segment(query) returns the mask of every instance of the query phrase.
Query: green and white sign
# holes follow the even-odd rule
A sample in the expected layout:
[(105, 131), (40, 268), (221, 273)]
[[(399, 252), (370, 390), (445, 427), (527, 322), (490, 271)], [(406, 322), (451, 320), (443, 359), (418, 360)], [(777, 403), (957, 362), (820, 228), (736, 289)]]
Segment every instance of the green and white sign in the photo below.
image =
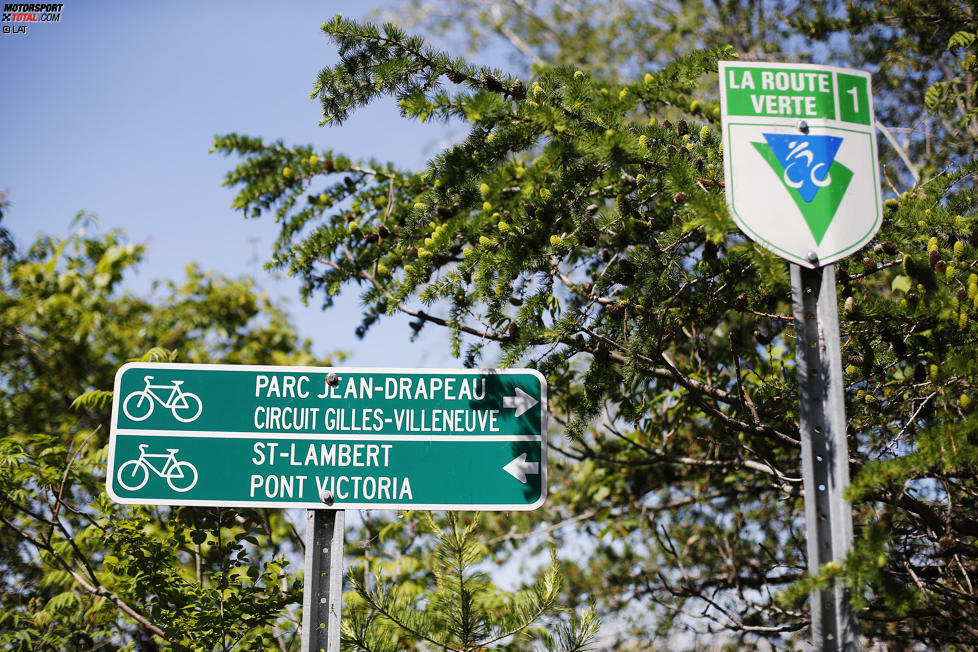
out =
[(543, 504), (546, 494), (546, 382), (535, 370), (362, 369), (217, 365), (128, 363), (119, 370), (115, 379), (107, 479), (108, 494), (119, 503), (144, 504), (369, 509), (531, 510)]
[(719, 65), (725, 175), (727, 203), (738, 226), (754, 240), (780, 256), (805, 267), (823, 266), (853, 253), (867, 243), (880, 227), (882, 215), (871, 86), (869, 73), (826, 66), (723, 61)]

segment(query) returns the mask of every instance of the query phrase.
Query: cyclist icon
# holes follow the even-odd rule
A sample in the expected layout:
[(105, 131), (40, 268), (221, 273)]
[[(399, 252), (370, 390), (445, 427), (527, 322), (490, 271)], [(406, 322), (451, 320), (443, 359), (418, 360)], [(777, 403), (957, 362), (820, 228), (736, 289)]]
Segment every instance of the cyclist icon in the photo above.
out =
[[(145, 387), (141, 390), (130, 393), (123, 402), (123, 411), (128, 418), (134, 421), (143, 421), (152, 414), (156, 402), (169, 409), (175, 419), (185, 423), (194, 421), (200, 416), (202, 409), (202, 403), (199, 397), (193, 393), (181, 391), (180, 385), (185, 381), (179, 380), (173, 380), (170, 384), (162, 385), (151, 385), (152, 376), (144, 376)], [(153, 390), (171, 390), (168, 396), (164, 399)]]
[[(166, 480), (171, 489), (178, 492), (184, 492), (190, 490), (196, 483), (198, 479), (198, 472), (194, 465), (186, 461), (178, 461), (175, 456), (179, 449), (168, 449), (166, 454), (159, 453), (153, 454), (146, 453), (149, 444), (139, 444), (140, 456), (136, 459), (130, 460), (121, 465), (117, 474), (118, 481), (123, 488), (129, 491), (135, 491), (140, 489), (147, 483), (150, 469), (158, 476)], [(152, 461), (160, 459), (164, 460), (162, 468), (158, 469)]]
[[(833, 178), (830, 172), (844, 139), (837, 136), (814, 134), (807, 135), (763, 133), (767, 144), (780, 165), (781, 179), (785, 186), (797, 192), (799, 197), (806, 203), (811, 203), (822, 188), (833, 186)], [(845, 187), (839, 185), (836, 191), (844, 193)]]
[[(783, 177), (785, 184), (792, 188), (797, 189), (801, 188), (806, 182), (803, 174), (799, 181), (792, 181), (790, 170), (800, 159), (804, 159), (803, 168), (809, 172), (810, 182), (817, 188), (825, 187), (831, 184), (831, 178), (827, 170), (827, 165), (831, 162), (824, 161), (814, 162), (814, 153), (809, 148), (809, 142), (796, 143), (792, 142), (788, 144), (792, 148), (785, 161), (791, 161), (785, 166)], [(826, 168), (823, 178), (819, 179), (817, 173), (820, 168)]]

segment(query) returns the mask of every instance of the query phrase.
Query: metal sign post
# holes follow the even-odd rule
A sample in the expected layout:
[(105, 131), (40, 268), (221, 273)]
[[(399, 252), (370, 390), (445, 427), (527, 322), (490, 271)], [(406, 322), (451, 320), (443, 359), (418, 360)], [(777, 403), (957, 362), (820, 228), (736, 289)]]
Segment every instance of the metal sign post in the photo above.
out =
[[(853, 535), (851, 507), (844, 497), (844, 492), (849, 483), (848, 453), (834, 265), (810, 269), (791, 263), (792, 298), (796, 326), (797, 348), (796, 359), (800, 400), (800, 425), (809, 571), (816, 576), (821, 566), (830, 562), (841, 563), (851, 547)], [(811, 599), (812, 638), (815, 649), (826, 651), (859, 650), (858, 628), (850, 606), (848, 592), (838, 581), (834, 587), (814, 590)]]
[(303, 605), (303, 617), (301, 633), (301, 652), (340, 652), (340, 617), (341, 613), (345, 516), (345, 510), (309, 509), (307, 513)]
[[(736, 223), (752, 240), (791, 262), (792, 296), (796, 327), (802, 457), (809, 571), (816, 576), (825, 563), (842, 563), (852, 544), (852, 512), (843, 495), (849, 483), (844, 394), (834, 269), (831, 264), (857, 251), (871, 240), (881, 225), (882, 215), (870, 73), (828, 66), (769, 62), (719, 62), (723, 149), (727, 204)], [(859, 649), (858, 629), (844, 586), (838, 581), (832, 587), (813, 591), (811, 610), (813, 645), (821, 651)]]

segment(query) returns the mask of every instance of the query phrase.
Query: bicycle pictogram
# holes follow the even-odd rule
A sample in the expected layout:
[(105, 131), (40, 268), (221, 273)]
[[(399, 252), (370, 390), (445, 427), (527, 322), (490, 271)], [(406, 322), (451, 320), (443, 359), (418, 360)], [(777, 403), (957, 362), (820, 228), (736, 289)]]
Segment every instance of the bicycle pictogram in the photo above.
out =
[[(198, 479), (198, 472), (194, 465), (186, 461), (178, 461), (175, 456), (179, 449), (166, 449), (167, 453), (147, 453), (148, 444), (139, 444), (140, 458), (130, 460), (121, 465), (117, 475), (118, 481), (123, 488), (129, 491), (136, 491), (140, 489), (147, 483), (150, 469), (158, 476), (166, 480), (172, 490), (179, 492), (189, 491), (196, 483)], [(152, 460), (163, 460), (163, 467), (158, 469)]]
[[(123, 405), (123, 411), (128, 418), (134, 421), (143, 421), (152, 414), (155, 403), (159, 403), (170, 410), (174, 418), (184, 423), (191, 422), (198, 418), (202, 410), (202, 403), (199, 397), (192, 393), (182, 391), (180, 387), (184, 381), (180, 380), (173, 380), (170, 384), (162, 385), (151, 385), (153, 376), (144, 376), (145, 387), (126, 396)], [(157, 390), (170, 390), (169, 394), (164, 400)]]

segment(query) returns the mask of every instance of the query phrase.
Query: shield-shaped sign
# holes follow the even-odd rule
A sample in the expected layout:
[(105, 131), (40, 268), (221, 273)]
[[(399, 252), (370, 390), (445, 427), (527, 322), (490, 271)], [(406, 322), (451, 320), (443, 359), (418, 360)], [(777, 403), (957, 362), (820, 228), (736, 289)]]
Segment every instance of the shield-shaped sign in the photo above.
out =
[(854, 253), (871, 239), (881, 224), (882, 212), (870, 78), (868, 73), (826, 66), (720, 61), (720, 87), (727, 203), (737, 224), (748, 236), (780, 256), (808, 268), (826, 265)]

